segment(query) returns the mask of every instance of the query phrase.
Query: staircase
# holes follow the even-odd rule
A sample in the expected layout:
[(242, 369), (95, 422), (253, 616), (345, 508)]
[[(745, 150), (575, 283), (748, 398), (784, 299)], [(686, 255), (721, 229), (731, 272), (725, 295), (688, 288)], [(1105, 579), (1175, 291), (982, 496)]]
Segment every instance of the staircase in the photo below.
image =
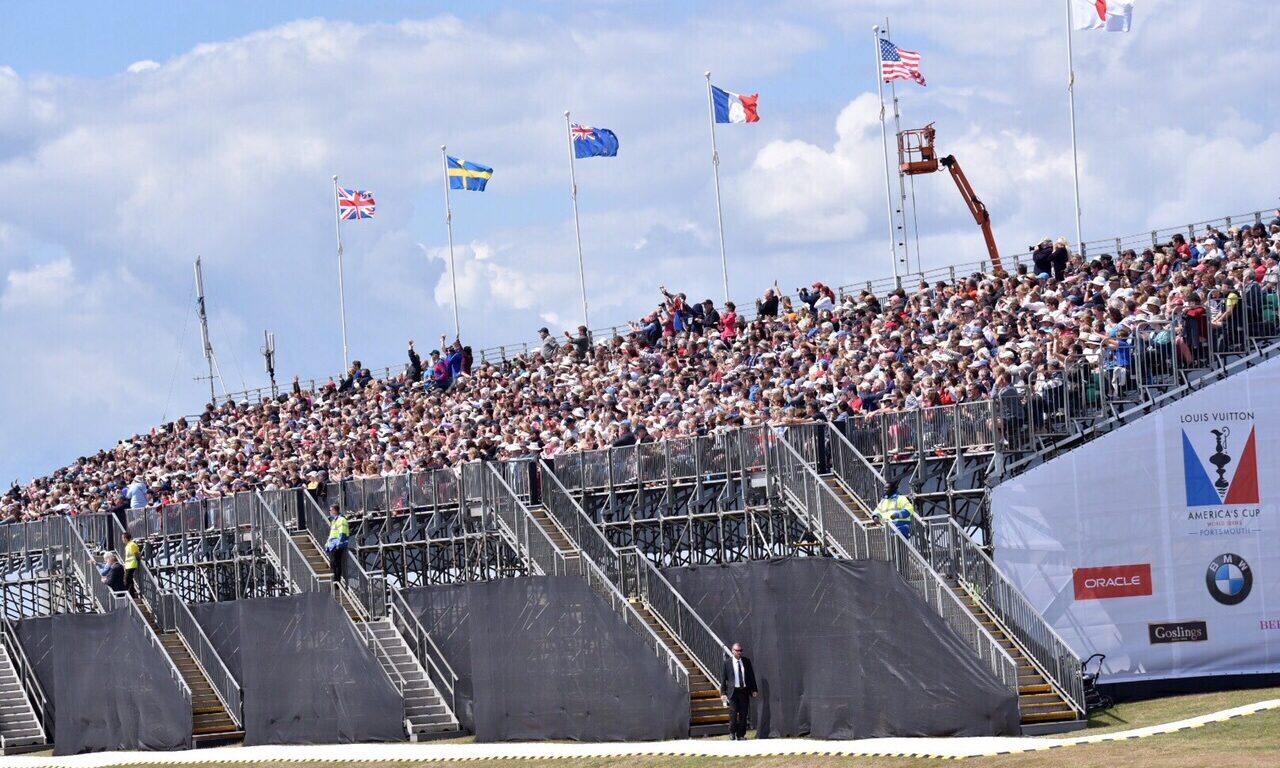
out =
[[(430, 679), (420, 662), (389, 618), (373, 618), (347, 588), (341, 588), (333, 592), (354, 626), (365, 638), (387, 677), (401, 692), (404, 703), (404, 725), (410, 740), (415, 742), (457, 734), (460, 724)], [(332, 590), (332, 575), (328, 558), (310, 531), (303, 530), (289, 534), (291, 539), (301, 553), (314, 576), (324, 589)], [(319, 509), (312, 507), (312, 513), (319, 514)]]
[(379, 645), (386, 655), (379, 653), (377, 658), (390, 679), (402, 681), (404, 704), (405, 725), (411, 741), (423, 741), (439, 733), (437, 737), (455, 734), (460, 727), (456, 717), (449, 709), (421, 665), (390, 620), (386, 618), (368, 621), (366, 625), (377, 639)]
[(994, 636), (1018, 665), (1018, 685), (1019, 707), (1024, 733), (1044, 733), (1058, 730), (1052, 725), (1073, 726), (1077, 721), (1077, 713), (1067, 701), (1057, 691), (1026, 655), (1018, 644), (1005, 629), (962, 583), (951, 577), (943, 577), (948, 586), (970, 613), (978, 617), (984, 628)]
[(193, 742), (197, 747), (242, 740), (245, 733), (234, 720), (178, 631), (164, 631), (148, 605), (139, 599), (138, 604), (144, 618), (158, 637), (165, 651), (173, 662), (191, 692)]
[(565, 560), (577, 560), (580, 556), (579, 550), (565, 531), (551, 515), (548, 509), (543, 505), (526, 505), (533, 519)]
[(832, 474), (819, 475), (821, 480), (856, 518), (866, 524), (871, 524), (875, 522), (869, 510), (849, 492), (836, 475)]
[(6, 755), (42, 750), (47, 746), (46, 737), (35, 711), (23, 687), (21, 679), (11, 659), (6, 644), (0, 644), (0, 752)]
[(717, 682), (708, 678), (683, 645), (671, 632), (646, 602), (639, 598), (631, 597), (630, 603), (645, 622), (679, 660), (688, 675), (690, 698), (690, 736), (720, 735), (728, 732), (730, 717), (729, 708), (723, 703)]

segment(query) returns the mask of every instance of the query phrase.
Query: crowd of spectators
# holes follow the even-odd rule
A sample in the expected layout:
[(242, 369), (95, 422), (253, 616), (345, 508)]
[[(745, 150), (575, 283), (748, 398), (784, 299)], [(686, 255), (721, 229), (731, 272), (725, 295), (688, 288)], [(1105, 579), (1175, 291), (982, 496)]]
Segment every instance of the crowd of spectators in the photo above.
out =
[(1274, 298), (1280, 278), (1280, 217), (1266, 225), (1209, 231), (1197, 238), (1174, 237), (1166, 246), (1086, 259), (1047, 239), (1032, 253), (1032, 263), (1008, 273), (974, 274), (951, 283), (922, 283), (879, 296), (866, 291), (840, 295), (820, 282), (785, 296), (776, 283), (757, 300), (753, 318), (746, 319), (732, 302), (695, 301), (661, 287), (661, 302), (623, 335), (593, 340), (584, 326), (557, 336), (543, 327), (540, 346), (526, 355), (499, 362), (474, 360), (470, 348), (444, 341), (424, 359), (410, 341), (407, 370), (378, 381), (357, 360), (343, 377), (314, 392), (299, 387), (261, 404), (211, 403), (198, 418), (177, 420), (10, 490), (0, 500), (0, 516), (6, 521), (200, 499), (251, 489), (303, 486), (336, 480), (446, 467), (473, 460), (543, 456), (707, 433), (729, 427), (845, 419), (857, 413), (912, 409), (1051, 390), (1075, 369), (1105, 370), (1118, 387), (1130, 383), (1133, 337), (1140, 330), (1167, 356), (1195, 356), (1212, 328), (1244, 321), (1275, 323)]

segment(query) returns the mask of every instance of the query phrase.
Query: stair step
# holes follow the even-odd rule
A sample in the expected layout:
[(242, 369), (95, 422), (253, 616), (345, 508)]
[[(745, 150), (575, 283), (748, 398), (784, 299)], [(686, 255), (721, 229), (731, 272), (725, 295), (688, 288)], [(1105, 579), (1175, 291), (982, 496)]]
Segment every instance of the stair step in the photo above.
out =
[(1024, 713), (1021, 717), (1021, 722), (1025, 723), (1046, 722), (1073, 720), (1077, 717), (1076, 712), (1068, 708), (1062, 710), (1043, 712)]

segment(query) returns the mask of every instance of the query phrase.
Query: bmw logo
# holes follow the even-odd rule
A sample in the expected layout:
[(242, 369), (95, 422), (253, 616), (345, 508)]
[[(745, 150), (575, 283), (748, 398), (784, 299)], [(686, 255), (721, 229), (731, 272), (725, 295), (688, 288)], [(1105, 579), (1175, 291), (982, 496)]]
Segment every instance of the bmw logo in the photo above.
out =
[(1225, 605), (1235, 605), (1245, 601), (1251, 590), (1253, 579), (1251, 568), (1243, 558), (1235, 554), (1227, 553), (1214, 558), (1209, 565), (1206, 574), (1206, 584), (1210, 595), (1218, 602)]

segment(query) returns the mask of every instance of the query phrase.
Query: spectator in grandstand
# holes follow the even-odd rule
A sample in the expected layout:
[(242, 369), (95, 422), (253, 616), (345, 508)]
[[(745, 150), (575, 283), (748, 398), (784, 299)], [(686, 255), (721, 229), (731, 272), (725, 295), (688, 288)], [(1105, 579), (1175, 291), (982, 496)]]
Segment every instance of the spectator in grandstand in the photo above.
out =
[(1061, 282), (1065, 279), (1066, 269), (1070, 260), (1070, 255), (1068, 247), (1068, 243), (1065, 237), (1060, 237), (1055, 241), (1050, 260), (1054, 280)]
[(577, 334), (573, 335), (567, 331), (563, 332), (566, 338), (572, 346), (575, 357), (579, 360), (585, 359), (589, 354), (591, 342), (589, 332), (585, 325), (580, 325), (577, 329)]
[(127, 588), (125, 570), (113, 552), (105, 552), (104, 563), (100, 566), (95, 564), (101, 576), (101, 580), (113, 592), (124, 592)]
[(343, 561), (350, 534), (349, 522), (341, 513), (337, 504), (331, 504), (329, 511), (330, 531), (324, 547), (329, 558), (331, 574), (332, 588), (336, 591), (341, 583), (343, 576)]
[(415, 349), (414, 341), (411, 338), (408, 342), (408, 353), (409, 363), (407, 373), (409, 382), (417, 382), (422, 380), (423, 376), (423, 370), (421, 358)]
[(757, 317), (764, 318), (774, 318), (778, 316), (779, 302), (779, 289), (776, 279), (773, 286), (765, 291), (764, 298), (756, 300), (756, 311)]
[(541, 341), (540, 352), (544, 361), (550, 362), (556, 358), (560, 348), (554, 337), (550, 333), (548, 328), (542, 327), (538, 332)]
[(740, 642), (734, 642), (731, 648), (731, 658), (724, 660), (720, 685), (722, 700), (730, 709), (730, 740), (744, 740), (749, 726), (749, 712), (751, 699), (760, 697), (751, 659), (744, 655), (743, 647)]
[(148, 487), (141, 474), (135, 476), (133, 480), (124, 491), (124, 495), (128, 497), (129, 501), (129, 505), (131, 509), (140, 509), (146, 507), (148, 503), (149, 495)]

